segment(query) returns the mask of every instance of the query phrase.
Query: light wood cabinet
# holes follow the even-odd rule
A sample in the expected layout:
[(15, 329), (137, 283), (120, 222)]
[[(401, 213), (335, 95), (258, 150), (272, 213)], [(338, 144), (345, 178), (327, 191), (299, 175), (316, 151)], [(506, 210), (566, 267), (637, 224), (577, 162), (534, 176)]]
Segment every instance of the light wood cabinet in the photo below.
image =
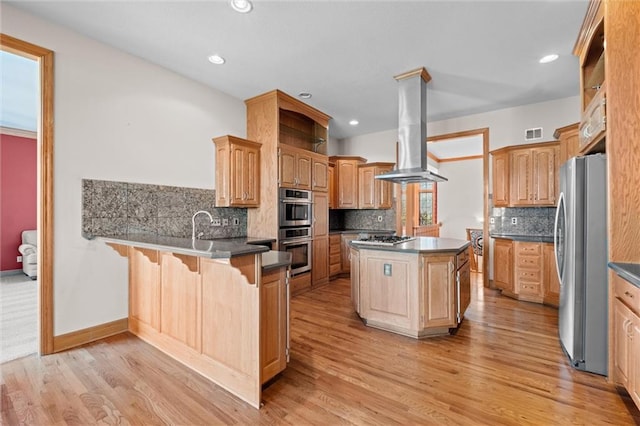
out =
[(342, 266), (341, 247), (342, 243), (341, 238), (341, 234), (331, 234), (329, 237), (329, 273), (330, 277), (334, 277), (342, 272)]
[(360, 260), (359, 251), (350, 247), (351, 278), (351, 299), (354, 310), (356, 313), (360, 314)]
[(328, 194), (325, 192), (319, 192), (313, 191), (313, 215), (312, 234), (313, 238), (312, 257), (312, 267), (311, 271), (312, 277), (312, 286), (324, 284), (328, 282), (329, 278), (329, 249), (328, 226)]
[(329, 224), (328, 213), (328, 194), (324, 192), (313, 192), (312, 221), (312, 238), (328, 237)]
[(303, 150), (293, 148), (281, 144), (279, 158), (279, 183), (281, 187), (310, 190), (312, 187), (312, 158), (311, 154)]
[[(262, 184), (260, 188), (260, 207), (247, 211), (247, 234), (256, 237), (265, 237), (272, 238), (278, 235), (278, 208), (279, 202), (278, 185), (298, 189), (306, 188), (311, 190), (313, 165), (311, 157), (315, 155), (326, 155), (326, 143), (330, 116), (279, 90), (273, 90), (245, 101), (247, 122), (247, 139), (262, 143), (260, 177)], [(294, 150), (299, 153), (306, 153), (308, 157), (292, 154)], [(285, 151), (285, 158), (279, 157), (283, 147)], [(277, 178), (286, 183), (276, 184)]]
[(288, 361), (289, 336), (288, 329), (289, 314), (287, 272), (286, 268), (280, 268), (264, 273), (260, 289), (261, 307), (260, 335), (261, 341), (260, 352), (261, 358), (262, 382), (263, 384), (285, 369)]
[(358, 165), (366, 162), (366, 159), (359, 157), (330, 157), (329, 160), (335, 163), (336, 196), (337, 200), (336, 208), (341, 209), (358, 209)]
[(556, 265), (554, 245), (546, 242), (543, 246), (543, 260), (544, 264), (543, 269), (544, 277), (543, 282), (544, 290), (543, 288), (544, 303), (554, 306), (559, 306), (560, 286)]
[(612, 289), (613, 287), (612, 344), (611, 352), (612, 360), (611, 364), (613, 369), (610, 373), (613, 381), (624, 386), (637, 406), (640, 406), (640, 288), (634, 286), (613, 273)]
[(508, 151), (502, 150), (492, 154), (492, 169), (493, 173), (492, 178), (493, 195), (492, 197), (494, 207), (505, 207), (509, 205), (509, 182), (510, 184), (509, 175), (509, 160), (510, 156)]
[(393, 185), (391, 182), (375, 179), (377, 175), (391, 171), (395, 163), (386, 163), (378, 162), (376, 163), (366, 163), (358, 165), (358, 208), (363, 209), (387, 209), (392, 208), (392, 197)]
[(513, 293), (513, 244), (511, 240), (505, 239), (494, 239), (493, 266), (494, 282), (494, 286), (502, 290), (507, 293)]
[(328, 188), (328, 192), (329, 198), (328, 205), (329, 209), (333, 209), (337, 207), (336, 194), (335, 171), (335, 166), (333, 163), (329, 163), (327, 172)]
[(422, 269), (423, 273), (422, 282), (422, 296), (423, 300), (421, 312), (421, 316), (422, 328), (447, 328), (456, 326), (456, 296), (455, 275), (456, 271), (454, 265), (455, 257), (449, 256), (422, 256), (421, 260), (423, 263)]
[(459, 316), (456, 318), (458, 323), (461, 321), (471, 301), (471, 283), (470, 272), (469, 249), (456, 254), (456, 284), (457, 288), (456, 293), (456, 302), (457, 304), (456, 311)]
[(514, 287), (519, 299), (529, 301), (541, 303), (543, 294), (542, 277), (542, 252), (540, 243), (515, 241), (514, 244), (515, 259), (514, 280)]
[(159, 252), (156, 250), (128, 247), (129, 271), (129, 317), (147, 325), (156, 331), (160, 331), (160, 263)]
[(314, 191), (327, 192), (329, 188), (328, 173), (328, 162), (326, 156), (321, 156), (316, 154), (312, 156), (312, 190)]
[(260, 154), (261, 144), (232, 136), (228, 135), (212, 139), (216, 146), (216, 207), (258, 207), (260, 203)]
[(555, 205), (556, 197), (556, 154), (559, 150), (557, 143), (551, 146), (540, 146), (528, 149), (515, 149), (511, 151), (510, 166), (510, 206), (543, 205)]
[(575, 123), (564, 127), (556, 129), (554, 133), (554, 137), (559, 140), (560, 147), (559, 148), (558, 168), (570, 158), (579, 155), (578, 128), (579, 123)]
[(342, 268), (341, 273), (350, 273), (350, 268), (351, 262), (349, 257), (351, 246), (350, 248), (349, 242), (358, 238), (358, 234), (341, 234), (341, 248)]

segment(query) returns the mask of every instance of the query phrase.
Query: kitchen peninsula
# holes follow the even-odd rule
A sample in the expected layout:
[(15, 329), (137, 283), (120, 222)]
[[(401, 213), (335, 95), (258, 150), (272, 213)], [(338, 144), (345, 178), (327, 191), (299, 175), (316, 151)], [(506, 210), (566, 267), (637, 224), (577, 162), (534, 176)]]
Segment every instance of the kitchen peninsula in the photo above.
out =
[(419, 237), (392, 245), (361, 244), (356, 239), (350, 243), (351, 251), (351, 293), (354, 309), (367, 326), (378, 328), (415, 338), (447, 334), (458, 326), (470, 301), (469, 241), (445, 238)]
[(288, 271), (291, 261), (290, 254), (270, 250), (257, 239), (237, 238), (222, 240), (203, 240), (142, 234), (130, 234), (121, 236), (96, 236), (95, 239), (104, 242), (129, 260), (129, 304), (128, 327), (130, 332), (203, 375), (256, 408), (260, 406), (262, 384), (286, 368), (288, 352)]

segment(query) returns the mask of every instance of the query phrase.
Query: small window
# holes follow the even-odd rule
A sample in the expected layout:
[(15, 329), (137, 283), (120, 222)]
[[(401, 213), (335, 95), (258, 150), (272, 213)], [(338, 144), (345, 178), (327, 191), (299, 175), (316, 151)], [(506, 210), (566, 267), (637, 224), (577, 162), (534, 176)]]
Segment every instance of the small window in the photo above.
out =
[(416, 204), (417, 210), (418, 226), (424, 226), (435, 225), (437, 222), (437, 184), (434, 182), (427, 182), (423, 183), (420, 183), (417, 193), (417, 200)]

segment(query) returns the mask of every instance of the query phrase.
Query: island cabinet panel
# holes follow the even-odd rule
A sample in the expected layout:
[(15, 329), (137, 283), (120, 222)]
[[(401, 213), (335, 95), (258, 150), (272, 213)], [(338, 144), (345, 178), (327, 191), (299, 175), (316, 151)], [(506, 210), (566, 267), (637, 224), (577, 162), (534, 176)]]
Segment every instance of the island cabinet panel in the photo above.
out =
[(368, 325), (379, 326), (392, 329), (409, 334), (418, 334), (418, 304), (414, 302), (418, 299), (418, 257), (405, 255), (389, 252), (368, 252), (367, 256), (361, 259), (359, 275), (360, 281), (366, 283), (360, 290), (362, 316), (366, 319)]
[(161, 259), (162, 270), (161, 279), (161, 332), (194, 349), (199, 351), (201, 347), (201, 338), (202, 334), (200, 317), (201, 313), (201, 306), (202, 288), (199, 272), (198, 257), (188, 256), (171, 253), (161, 252)]
[(159, 252), (156, 250), (128, 247), (129, 269), (129, 317), (146, 324), (155, 330), (160, 331), (160, 275)]
[(261, 305), (261, 320), (260, 327), (261, 349), (261, 383), (265, 383), (286, 368), (287, 360), (287, 350), (289, 346), (288, 337), (288, 287), (286, 281), (286, 269), (280, 268), (263, 275), (260, 289)]
[(356, 313), (360, 314), (360, 256), (358, 250), (350, 249), (351, 271), (351, 299), (354, 309)]
[(447, 328), (456, 326), (456, 316), (454, 276), (455, 271), (454, 262), (456, 257), (450, 256), (424, 256), (421, 258), (423, 275), (422, 277), (423, 299), (421, 318), (423, 328), (440, 327), (445, 327)]

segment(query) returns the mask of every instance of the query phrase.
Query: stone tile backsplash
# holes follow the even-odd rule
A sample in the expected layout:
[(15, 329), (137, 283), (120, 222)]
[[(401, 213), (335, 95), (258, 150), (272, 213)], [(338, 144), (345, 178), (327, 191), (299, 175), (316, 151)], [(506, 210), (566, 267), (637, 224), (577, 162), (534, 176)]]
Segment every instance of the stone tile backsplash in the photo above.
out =
[[(556, 209), (552, 207), (539, 207), (535, 208), (531, 207), (523, 208), (494, 207), (490, 217), (495, 221), (489, 224), (489, 233), (506, 234), (532, 235), (539, 236), (552, 236)], [(516, 218), (516, 224), (512, 224), (512, 218)]]
[[(228, 226), (210, 226), (208, 217), (202, 213), (196, 219), (196, 234), (202, 232), (203, 239), (243, 237), (247, 235), (247, 210), (243, 208), (215, 208), (215, 190), (95, 180), (82, 179), (82, 234), (89, 238), (96, 235), (121, 235), (129, 233), (147, 233), (168, 236), (191, 238), (191, 217), (197, 210), (207, 210), (215, 218), (228, 220)], [(239, 225), (233, 225), (234, 218), (239, 220)]]
[[(358, 229), (381, 230), (394, 230), (396, 217), (394, 209), (383, 209), (379, 210), (375, 209), (365, 210), (338, 210), (329, 210), (329, 219), (330, 229)], [(378, 217), (382, 217), (382, 221), (378, 221)]]

